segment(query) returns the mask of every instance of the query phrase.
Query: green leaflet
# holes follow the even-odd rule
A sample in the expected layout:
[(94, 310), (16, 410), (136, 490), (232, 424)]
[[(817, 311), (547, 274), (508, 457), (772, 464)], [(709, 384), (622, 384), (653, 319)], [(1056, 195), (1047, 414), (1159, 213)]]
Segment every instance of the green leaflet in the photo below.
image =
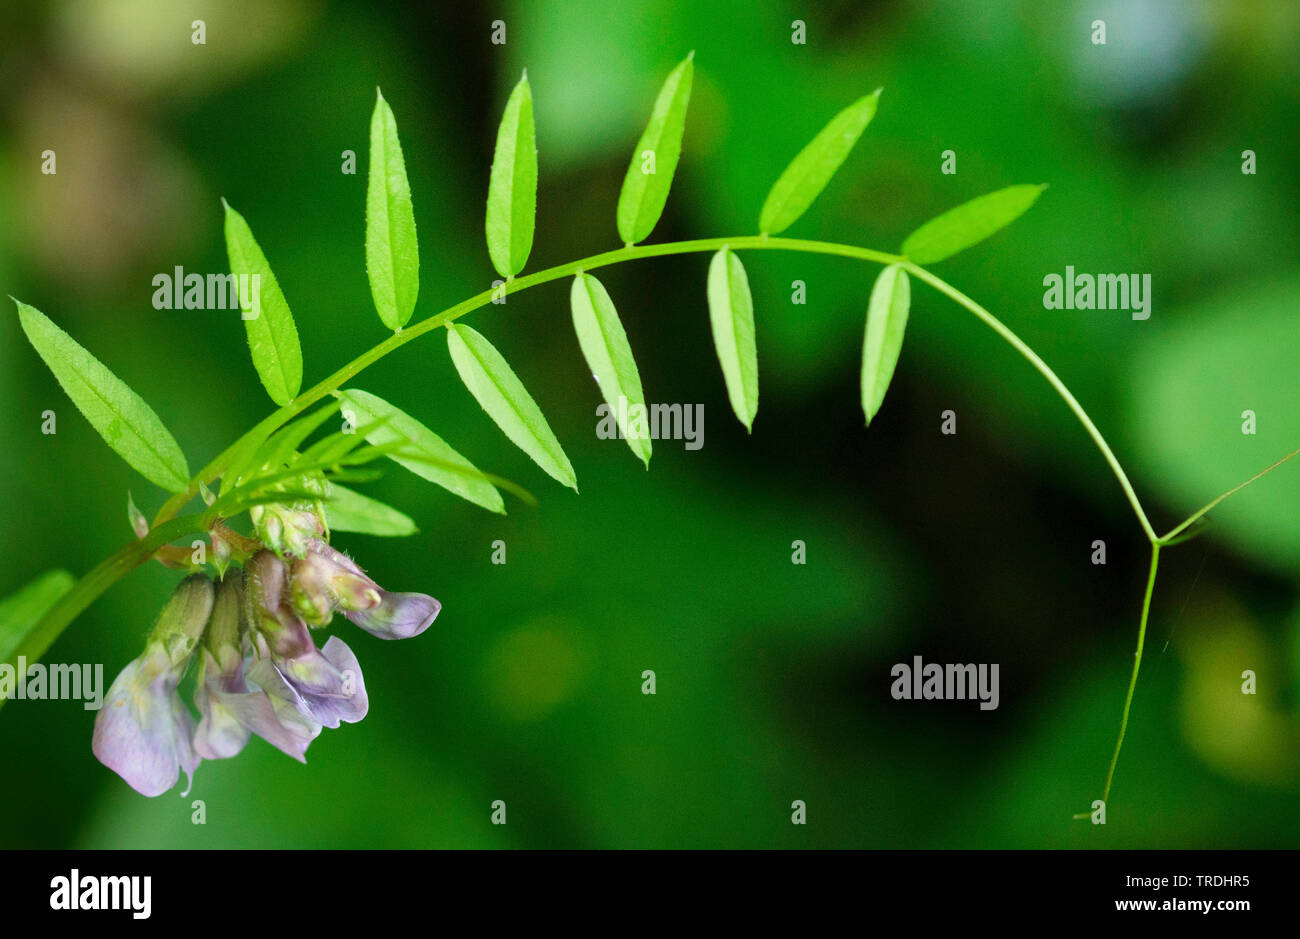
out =
[(378, 90), (370, 128), (370, 157), (367, 186), (365, 251), (368, 277), (375, 306), (384, 325), (393, 330), (399, 329), (409, 321), (414, 309), (419, 289), (419, 256), (411, 195), (394, 116), (388, 104)]
[(751, 431), (758, 404), (758, 376), (752, 299), (746, 273), (738, 257), (726, 247), (715, 254), (710, 264), (707, 293), (713, 336), (731, 404), (738, 419)]
[(876, 112), (881, 89), (861, 98), (836, 115), (792, 161), (772, 187), (761, 210), (759, 226), (762, 234), (778, 234), (796, 221), (820, 194), (845, 160)]
[(945, 259), (987, 238), (1012, 222), (1030, 208), (1047, 185), (1023, 184), (1008, 187), (976, 198), (960, 205), (928, 221), (907, 237), (900, 252), (918, 264), (928, 264)]
[(892, 378), (899, 357), (908, 319), (910, 303), (910, 283), (906, 271), (897, 263), (885, 267), (878, 276), (870, 296), (865, 333), (861, 377), (861, 399), (868, 426), (879, 409)]
[[(53, 570), (39, 576), (17, 591), (0, 600), (0, 663), (8, 663), (25, 638), (49, 609), (73, 587), (74, 577), (64, 570)], [(0, 697), (0, 705), (5, 700)]]
[[(645, 239), (652, 231), (662, 214), (679, 159), (693, 77), (693, 51), (667, 77), (655, 101), (649, 121), (635, 149), (621, 189), (617, 210), (617, 225), (620, 237), (626, 244), (635, 244)], [(648, 172), (649, 160), (653, 160), (653, 168)]]
[(403, 513), (381, 502), (335, 483), (331, 483), (325, 507), (328, 526), (331, 531), (343, 531), (387, 537), (407, 536), (418, 532), (414, 521)]
[(640, 376), (624, 329), (606, 289), (594, 276), (578, 272), (571, 287), (571, 307), (574, 326), (582, 352), (606, 402), (616, 417), (619, 427), (633, 452), (648, 466), (652, 448), (648, 434), (633, 434), (629, 426), (628, 416), (633, 406), (640, 406), (644, 413), (645, 403)]
[(367, 434), (367, 440), (373, 445), (379, 446), (404, 441), (417, 453), (429, 457), (428, 461), (394, 455), (390, 458), (412, 472), (485, 509), (504, 514), (504, 505), (499, 492), (472, 464), (421, 423), (377, 396), (358, 389), (348, 389), (340, 393), (341, 409), (354, 427), (363, 428), (382, 420), (383, 424)]
[(181, 492), (187, 487), (190, 475), (186, 459), (178, 444), (153, 410), (143, 399), (74, 339), (35, 308), (15, 300), (22, 327), (32, 345), (53, 373), (66, 394), (111, 448), (136, 470), (152, 482), (172, 492)]
[(537, 405), (500, 353), (480, 334), (468, 326), (452, 324), (447, 326), (449, 350), (454, 364), (464, 384), (482, 407), (512, 442), (527, 454), (546, 472), (559, 482), (577, 491), (576, 477), (573, 468)]
[(533, 242), (535, 224), (538, 170), (532, 95), (525, 71), (509, 98), (499, 126), (490, 178), (486, 217), (486, 240), (493, 265), (502, 277), (509, 278), (520, 272), (526, 264)]
[(273, 401), (278, 405), (284, 406), (297, 395), (301, 387), (303, 362), (298, 334), (288, 304), (266, 259), (244, 217), (222, 199), (225, 210), (225, 236), (231, 272), (238, 278), (248, 277), (248, 297), (240, 286), (241, 315), (245, 325), (252, 359), (261, 381)]

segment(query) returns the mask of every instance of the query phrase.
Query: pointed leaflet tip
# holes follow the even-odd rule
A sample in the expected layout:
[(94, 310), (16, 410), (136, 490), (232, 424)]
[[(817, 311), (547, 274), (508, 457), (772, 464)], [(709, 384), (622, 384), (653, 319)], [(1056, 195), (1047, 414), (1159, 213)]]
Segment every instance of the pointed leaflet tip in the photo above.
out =
[[(679, 160), (693, 78), (693, 57), (688, 57), (671, 70), (656, 97), (649, 120), (635, 148), (619, 195), (616, 222), (620, 240), (628, 246), (641, 242), (651, 233), (661, 217)], [(643, 163), (648, 153), (654, 159), (649, 168)]]
[(872, 93), (862, 96), (833, 117), (787, 166), (770, 190), (760, 212), (759, 229), (762, 234), (777, 235), (797, 221), (821, 193), (846, 159), (877, 111), (880, 89)]
[(687, 61), (693, 61), (694, 56), (695, 54), (695, 50), (691, 50), (687, 57)]
[(535, 227), (538, 168), (532, 92), (525, 72), (511, 91), (499, 124), (489, 182), (485, 221), (486, 244), (493, 266), (507, 282), (524, 268), (533, 245)]
[(983, 241), (1023, 215), (1035, 202), (1044, 190), (1043, 184), (1016, 184), (969, 200), (931, 219), (912, 232), (903, 242), (901, 253), (917, 264), (927, 264), (943, 260)]
[(189, 472), (183, 452), (157, 415), (143, 399), (80, 344), (41, 312), (23, 303), (18, 303), (18, 315), (26, 337), (73, 403), (110, 447), (130, 465), (153, 483), (171, 492), (182, 492), (188, 484)]

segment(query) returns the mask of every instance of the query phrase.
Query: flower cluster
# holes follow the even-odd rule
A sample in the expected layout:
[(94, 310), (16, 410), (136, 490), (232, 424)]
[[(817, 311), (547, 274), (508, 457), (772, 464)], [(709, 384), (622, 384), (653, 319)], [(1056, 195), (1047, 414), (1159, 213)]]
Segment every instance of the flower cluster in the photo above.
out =
[[(368, 711), (366, 688), (356, 657), (344, 641), (333, 635), (318, 649), (310, 630), (329, 624), (336, 610), (365, 631), (384, 639), (409, 638), (426, 630), (441, 609), (437, 600), (424, 594), (385, 592), (349, 558), (325, 542), (319, 513), (293, 506), (260, 513), (254, 524), (264, 547), (251, 554), (241, 568), (228, 569), (218, 584), (201, 573), (185, 577), (163, 610), (142, 654), (118, 674), (96, 719), (92, 748), (97, 758), (139, 792), (152, 797), (172, 789), (183, 769), (190, 783), (201, 759), (226, 759), (239, 753), (254, 734), (303, 763), (306, 749), (324, 728), (360, 721)], [(199, 715), (197, 723), (178, 692), (180, 681), (196, 659), (194, 702)]]

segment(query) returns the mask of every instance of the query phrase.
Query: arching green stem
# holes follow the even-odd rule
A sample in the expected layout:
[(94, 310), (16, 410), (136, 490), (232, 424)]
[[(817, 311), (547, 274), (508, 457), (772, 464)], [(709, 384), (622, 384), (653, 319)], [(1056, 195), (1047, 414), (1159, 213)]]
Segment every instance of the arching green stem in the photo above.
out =
[(1118, 480), (1149, 541), (1154, 544), (1158, 538), (1124, 470), (1103, 436), (1074, 396), (1050, 367), (1019, 337), (979, 303), (921, 267), (909, 262), (904, 265), (912, 274), (946, 295), (981, 319), (1014, 348), (1040, 372), (1079, 420), (1098, 448)]
[[(1262, 473), (1217, 498), (1162, 538), (1158, 538), (1124, 470), (1093, 421), (1055, 372), (1019, 337), (981, 305), (934, 274), (900, 256), (862, 247), (828, 242), (770, 237), (763, 235), (705, 239), (624, 247), (514, 278), (397, 331), (262, 420), (195, 475), (184, 491), (171, 496), (159, 511), (146, 538), (128, 544), (91, 571), (49, 610), (16, 653), (35, 661), (78, 614), (121, 577), (150, 558), (162, 546), (179, 537), (203, 530), (202, 515), (176, 516), (207, 485), (222, 476), (241, 445), (260, 436), (265, 436), (340, 388), (365, 369), (412, 340), (491, 303), (494, 299), (576, 274), (631, 260), (716, 251), (726, 246), (734, 250), (779, 250), (845, 257), (885, 264), (900, 263), (912, 274), (967, 309), (997, 333), (1039, 371), (1075, 415), (1110, 466), (1152, 547), (1152, 558), (1139, 628), (1137, 648), (1117, 742), (1106, 779), (1103, 800), (1108, 797), (1127, 726), (1141, 661), (1160, 549), (1229, 495), (1258, 478)], [(1268, 469), (1291, 459), (1295, 452)]]
[(761, 236), (704, 239), (624, 247), (508, 280), (499, 287), (487, 290), (396, 332), (270, 415), (219, 455), (193, 478), (186, 490), (171, 497), (157, 514), (155, 524), (172, 517), (198, 494), (200, 484), (211, 483), (223, 473), (237, 447), (247, 438), (278, 427), (343, 385), (369, 366), (414, 339), (491, 303), (494, 299), (549, 282), (574, 276), (580, 270), (586, 272), (626, 261), (690, 253), (711, 252), (727, 247), (737, 250), (780, 250), (838, 256), (887, 264), (902, 261), (900, 256), (861, 247), (829, 242)]

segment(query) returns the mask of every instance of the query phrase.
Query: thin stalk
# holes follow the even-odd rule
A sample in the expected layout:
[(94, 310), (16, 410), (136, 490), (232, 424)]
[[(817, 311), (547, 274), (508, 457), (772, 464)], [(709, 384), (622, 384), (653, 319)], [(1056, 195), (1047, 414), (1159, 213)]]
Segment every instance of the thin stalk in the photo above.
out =
[(1068, 406), (1093, 440), (1118, 480), (1149, 541), (1154, 544), (1159, 540), (1125, 472), (1104, 437), (1075, 397), (1050, 367), (1008, 327), (976, 301), (926, 270), (910, 262), (904, 262), (905, 269), (970, 311), (996, 332), (1039, 371)]
[(1253, 476), (1223, 493), (1214, 499), (1158, 540), (1163, 544), (1171, 544), (1178, 535), (1205, 515), (1216, 506), (1229, 497), (1296, 456), (1300, 454), (1298, 448)]
[(130, 571), (150, 558), (161, 547), (178, 538), (203, 530), (201, 514), (194, 514), (176, 518), (155, 527), (143, 538), (125, 545), (78, 580), (70, 590), (47, 611), (35, 628), (26, 634), (12, 654), (13, 662), (21, 655), (30, 663), (37, 661), (67, 626), (96, 599)]
[(1107, 803), (1121, 749), (1124, 741), (1140, 668), (1161, 547), (1160, 542), (1152, 543), (1152, 552), (1148, 579), (1143, 603), (1133, 667), (1122, 713), (1120, 727), (1114, 751), (1107, 774), (1101, 802)]

